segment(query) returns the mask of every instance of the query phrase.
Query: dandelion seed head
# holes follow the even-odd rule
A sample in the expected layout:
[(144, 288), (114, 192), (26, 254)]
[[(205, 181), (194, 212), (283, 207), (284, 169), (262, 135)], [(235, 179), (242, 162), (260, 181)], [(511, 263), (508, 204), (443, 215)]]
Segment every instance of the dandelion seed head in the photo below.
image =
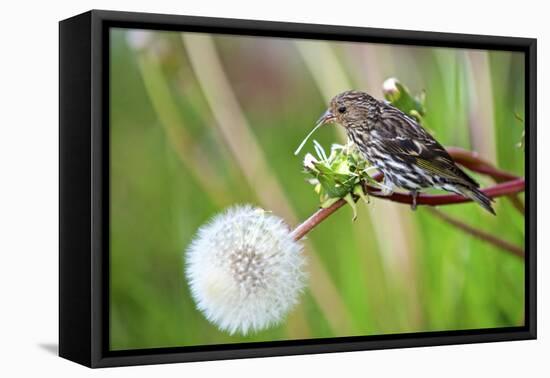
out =
[(221, 329), (233, 334), (238, 332), (242, 334), (259, 331), (281, 322), (288, 313), (296, 304), (305, 285), (306, 277), (304, 271), (305, 261), (300, 244), (293, 239), (289, 228), (282, 219), (261, 209), (247, 205), (233, 207), (215, 217), (207, 224), (201, 227), (186, 252), (186, 274), (196, 306), (209, 320)]

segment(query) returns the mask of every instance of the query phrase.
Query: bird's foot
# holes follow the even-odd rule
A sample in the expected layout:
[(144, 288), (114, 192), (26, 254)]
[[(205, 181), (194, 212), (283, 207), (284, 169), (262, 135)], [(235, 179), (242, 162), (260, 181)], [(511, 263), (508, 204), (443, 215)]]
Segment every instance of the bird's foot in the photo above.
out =
[(417, 205), (417, 201), (418, 191), (416, 190), (412, 190), (410, 193), (410, 194), (412, 197), (411, 209), (414, 211), (416, 210)]
[(372, 194), (386, 197), (391, 196), (394, 192), (393, 184), (389, 183), (391, 182), (384, 181), (384, 183), (379, 183), (380, 190), (372, 193)]

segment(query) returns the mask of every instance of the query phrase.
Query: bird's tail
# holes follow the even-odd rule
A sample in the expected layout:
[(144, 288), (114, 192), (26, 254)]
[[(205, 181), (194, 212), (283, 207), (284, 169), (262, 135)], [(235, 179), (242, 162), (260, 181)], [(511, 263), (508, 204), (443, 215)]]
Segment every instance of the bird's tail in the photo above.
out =
[(476, 202), (485, 209), (494, 215), (496, 214), (492, 206), (491, 207), (491, 202), (493, 202), (493, 199), (489, 197), (482, 192), (478, 189), (474, 187), (460, 186), (457, 188), (461, 195), (471, 199)]

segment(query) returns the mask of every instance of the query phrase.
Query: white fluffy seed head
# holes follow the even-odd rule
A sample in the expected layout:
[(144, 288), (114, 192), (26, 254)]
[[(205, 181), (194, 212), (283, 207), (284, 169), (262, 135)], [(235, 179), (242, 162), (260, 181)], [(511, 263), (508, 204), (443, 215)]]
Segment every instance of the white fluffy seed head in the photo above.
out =
[(207, 224), (201, 227), (186, 252), (186, 274), (193, 298), (198, 308), (208, 320), (223, 330), (233, 334), (238, 332), (242, 334), (259, 331), (280, 323), (296, 304), (305, 285), (306, 277), (304, 271), (305, 261), (300, 244), (293, 240), (289, 228), (281, 218), (249, 205), (233, 207), (216, 216)]

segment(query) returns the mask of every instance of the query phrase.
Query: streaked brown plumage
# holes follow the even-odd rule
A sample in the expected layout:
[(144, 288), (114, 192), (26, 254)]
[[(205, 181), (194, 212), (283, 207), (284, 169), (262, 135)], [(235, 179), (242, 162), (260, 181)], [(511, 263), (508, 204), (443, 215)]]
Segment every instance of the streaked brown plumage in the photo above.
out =
[(349, 139), (356, 145), (370, 163), (376, 166), (383, 173), (386, 193), (390, 194), (394, 186), (409, 190), (414, 197), (413, 209), (416, 205), (416, 196), (419, 191), (429, 188), (441, 189), (462, 195), (475, 201), (488, 211), (495, 214), (491, 204), (492, 200), (479, 190), (479, 184), (458, 167), (445, 149), (419, 124), (412, 118), (389, 104), (377, 100), (365, 92), (355, 91), (346, 91), (332, 98), (329, 108), (321, 118), (320, 123), (337, 122), (345, 128)]

